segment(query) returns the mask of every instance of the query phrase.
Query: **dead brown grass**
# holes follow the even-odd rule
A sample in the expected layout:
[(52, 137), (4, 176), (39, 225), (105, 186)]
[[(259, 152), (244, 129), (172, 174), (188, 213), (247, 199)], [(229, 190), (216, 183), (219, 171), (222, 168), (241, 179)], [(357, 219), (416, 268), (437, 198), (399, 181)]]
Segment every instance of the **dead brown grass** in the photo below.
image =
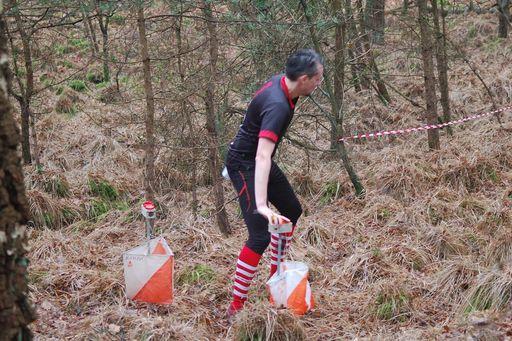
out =
[[(159, 213), (155, 233), (165, 237), (176, 254), (175, 303), (162, 307), (134, 303), (125, 298), (121, 254), (144, 240), (144, 230), (138, 211), (142, 196), (143, 154), (139, 132), (143, 131), (137, 104), (103, 105), (90, 98), (76, 117), (50, 114), (38, 120), (44, 173), (26, 167), (27, 193), (36, 228), (31, 229), (29, 275), (32, 300), (38, 308), (40, 318), (32, 327), (39, 339), (156, 339), (199, 340), (250, 339), (258, 334), (262, 340), (324, 340), (343, 339), (390, 340), (457, 339), (480, 334), (472, 320), (474, 314), (506, 312), (512, 289), (510, 268), (512, 212), (512, 143), (509, 132), (502, 130), (494, 119), (485, 119), (456, 127), (453, 138), (442, 132), (442, 151), (428, 151), (425, 134), (414, 134), (378, 141), (348, 144), (355, 167), (367, 189), (366, 199), (355, 198), (349, 181), (338, 160), (311, 153), (308, 157), (292, 144), (283, 144), (279, 158), (297, 189), (306, 212), (301, 219), (290, 252), (290, 258), (307, 262), (310, 267), (310, 281), (318, 307), (301, 318), (270, 308), (264, 285), (268, 272), (268, 254), (263, 261), (251, 292), (249, 306), (231, 326), (224, 320), (235, 259), (247, 234), (234, 201), (226, 206), (235, 234), (223, 239), (216, 228), (210, 188), (201, 168), (198, 192), (198, 215), (195, 219), (191, 210), (190, 175), (178, 153), (161, 154), (157, 161)], [(346, 132), (415, 126), (422, 122), (420, 110), (398, 98), (386, 108), (367, 92), (356, 94), (351, 91), (346, 95)], [(470, 40), (464, 19), (456, 19), (452, 34), (460, 43), (481, 45), (470, 57), (476, 65), (489, 65), (480, 71), (502, 104), (509, 102), (512, 83), (500, 49), (486, 43), (496, 17), (485, 14), (474, 18), (476, 36)], [(450, 73), (451, 97), (455, 117), (488, 110), (490, 105), (479, 84), (463, 63), (454, 63)], [(90, 190), (89, 179), (104, 180), (123, 195), (122, 202), (99, 215), (92, 214), (98, 195)], [(392, 83), (420, 102), (422, 85), (415, 78), (394, 79)], [(402, 56), (396, 70), (415, 70), (414, 61)], [(501, 334), (511, 317), (505, 313), (493, 322)], [(311, 132), (321, 147), (329, 145), (322, 130)], [(69, 188), (67, 197), (56, 195), (59, 180)], [(65, 209), (78, 212), (78, 217), (66, 221)], [(389, 46), (400, 45), (399, 37), (390, 36)], [(235, 196), (230, 185), (226, 183), (228, 198)], [(45, 226), (45, 214), (54, 220)], [(504, 42), (494, 42), (499, 47), (508, 48)], [(512, 120), (509, 112), (502, 120)], [(383, 63), (392, 63), (382, 56)]]

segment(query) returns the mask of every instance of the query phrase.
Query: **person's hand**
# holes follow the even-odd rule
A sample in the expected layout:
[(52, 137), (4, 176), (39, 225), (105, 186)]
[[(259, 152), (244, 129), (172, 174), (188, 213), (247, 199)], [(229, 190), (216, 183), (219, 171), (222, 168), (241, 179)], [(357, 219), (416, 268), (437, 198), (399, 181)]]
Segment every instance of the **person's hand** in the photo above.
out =
[(262, 206), (257, 209), (258, 213), (262, 215), (267, 219), (270, 224), (277, 224), (289, 222), (290, 220), (284, 216), (278, 214), (273, 211), (267, 206)]

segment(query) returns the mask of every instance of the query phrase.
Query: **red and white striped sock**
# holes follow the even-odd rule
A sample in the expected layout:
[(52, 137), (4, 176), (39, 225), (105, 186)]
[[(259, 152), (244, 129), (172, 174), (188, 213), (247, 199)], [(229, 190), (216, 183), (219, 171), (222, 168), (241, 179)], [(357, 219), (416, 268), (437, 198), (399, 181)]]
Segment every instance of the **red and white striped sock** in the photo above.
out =
[(233, 301), (231, 304), (230, 309), (234, 312), (241, 309), (247, 299), (248, 291), (257, 269), (258, 264), (261, 258), (261, 255), (255, 252), (245, 245), (241, 251), (238, 258), (237, 263), (233, 288)]
[[(277, 271), (278, 255), (279, 235), (272, 232), (271, 237), (271, 258), (270, 277)], [(282, 262), (286, 255), (288, 249), (291, 242), (293, 233), (295, 229), (295, 226), (293, 226), (292, 231), (288, 233), (281, 234), (281, 249), (280, 256)]]

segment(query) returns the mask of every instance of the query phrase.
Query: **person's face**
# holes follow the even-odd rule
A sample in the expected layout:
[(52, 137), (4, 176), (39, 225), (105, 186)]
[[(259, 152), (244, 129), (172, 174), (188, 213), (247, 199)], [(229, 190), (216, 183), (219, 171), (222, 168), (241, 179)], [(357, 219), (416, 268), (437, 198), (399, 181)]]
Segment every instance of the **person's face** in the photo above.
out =
[(310, 77), (308, 75), (304, 75), (300, 77), (299, 78), (299, 83), (300, 95), (304, 96), (308, 96), (320, 85), (323, 80), (323, 67), (321, 64), (317, 64), (317, 73), (314, 75)]

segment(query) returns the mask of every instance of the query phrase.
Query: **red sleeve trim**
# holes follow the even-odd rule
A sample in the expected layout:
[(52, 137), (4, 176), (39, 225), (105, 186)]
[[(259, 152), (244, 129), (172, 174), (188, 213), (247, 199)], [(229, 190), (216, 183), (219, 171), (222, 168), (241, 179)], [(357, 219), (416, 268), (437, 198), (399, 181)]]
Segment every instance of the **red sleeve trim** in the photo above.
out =
[(261, 132), (260, 130), (259, 137), (262, 138), (267, 138), (269, 139), (275, 143), (277, 143), (278, 139), (278, 137), (273, 131), (267, 130), (262, 130)]

